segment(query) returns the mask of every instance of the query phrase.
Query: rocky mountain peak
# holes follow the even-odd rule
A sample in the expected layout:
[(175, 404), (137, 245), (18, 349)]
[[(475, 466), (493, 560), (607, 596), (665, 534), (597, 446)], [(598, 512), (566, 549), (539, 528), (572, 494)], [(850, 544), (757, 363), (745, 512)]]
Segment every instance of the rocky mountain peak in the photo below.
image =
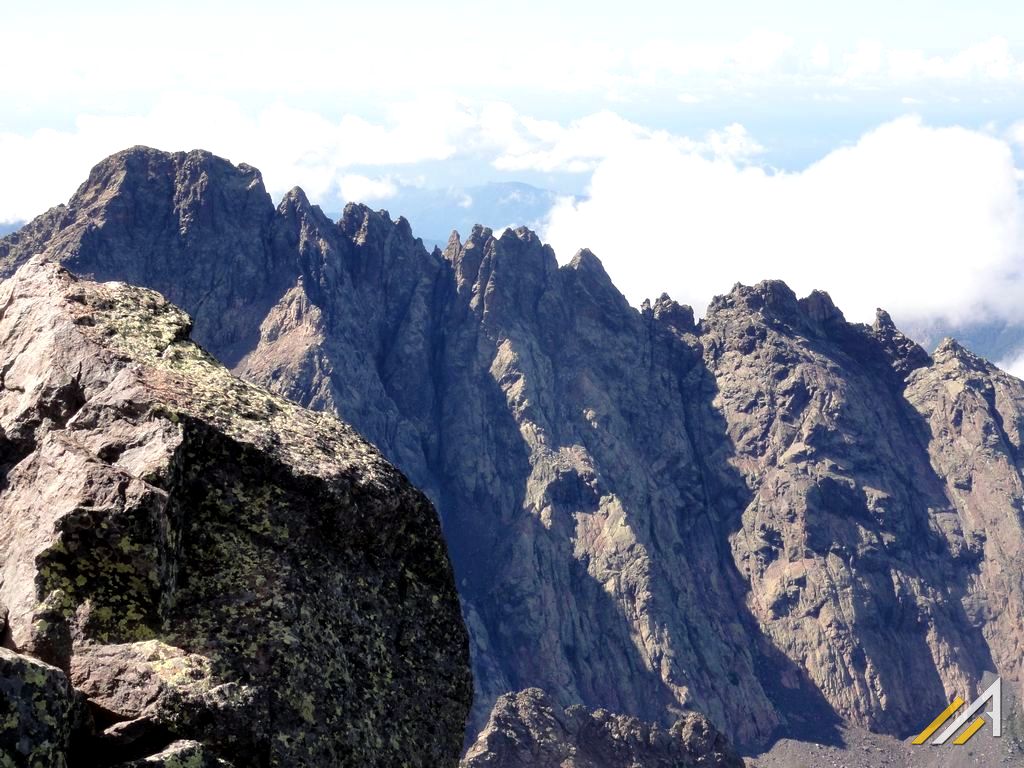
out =
[(475, 248), (482, 248), (493, 238), (493, 233), (492, 228), (477, 224), (472, 228), (468, 237), (465, 242), (466, 249)]
[(443, 251), (444, 257), (447, 261), (452, 262), (455, 256), (462, 248), (462, 243), (460, 233), (453, 229), (450, 234), (449, 238)]
[(827, 292), (819, 290), (813, 290), (807, 297), (799, 299), (798, 303), (801, 309), (805, 312), (812, 322), (823, 326), (835, 323), (846, 323), (845, 318), (842, 312), (836, 306)]
[(355, 203), (347, 203), (339, 223), (339, 227), (344, 235), (359, 245), (373, 244), (379, 246), (394, 228), (389, 212), (383, 209), (376, 211), (363, 204)]
[(297, 186), (288, 191), (277, 207), (277, 217), (289, 220), (290, 224), (286, 232), (273, 232), (272, 236), (283, 236), (296, 243), (302, 238), (323, 238), (325, 232), (335, 229), (334, 225), (318, 206), (311, 203), (303, 189)]
[(189, 307), (195, 319), (195, 332), (202, 342), (216, 348), (224, 360), (233, 365), (253, 338), (253, 316), (263, 312), (279, 291), (280, 269), (269, 246), (276, 210), (264, 188), (258, 171), (248, 166), (236, 166), (205, 151), (166, 153), (140, 146), (116, 154), (99, 163), (68, 203), (57, 232), (47, 233), (43, 221), (29, 226), (15, 248), (7, 248), (0, 271), (6, 277), (37, 252), (98, 280), (119, 279), (156, 288), (173, 301)]
[(227, 160), (204, 150), (168, 153), (143, 146), (135, 146), (112, 155), (94, 166), (87, 179), (72, 198), (71, 206), (82, 207), (98, 201), (105, 194), (120, 191), (132, 193), (139, 188), (154, 188), (172, 182), (181, 205), (202, 197), (201, 190), (212, 187), (218, 196), (248, 193), (267, 196), (262, 177), (258, 169), (245, 164), (235, 166)]
[(765, 308), (782, 314), (791, 312), (798, 304), (797, 296), (783, 280), (762, 280), (753, 286), (745, 286), (737, 284), (733, 289), (733, 294), (741, 298), (751, 308)]
[(956, 339), (952, 337), (945, 337), (940, 342), (934, 351), (932, 357), (938, 362), (942, 362), (955, 360), (971, 366), (976, 366), (983, 363), (983, 360), (971, 352)]
[(873, 330), (877, 333), (890, 331), (896, 329), (895, 324), (890, 315), (887, 311), (881, 308), (876, 308), (876, 316), (873, 326)]
[(314, 207), (310, 202), (307, 195), (301, 187), (295, 186), (288, 191), (279, 205), (279, 209), (283, 207), (294, 207), (301, 210), (310, 210)]
[(457, 291), (464, 296), (468, 296), (479, 277), (480, 267), (483, 261), (487, 247), (493, 240), (491, 229), (477, 224), (470, 232), (465, 242), (461, 242), (458, 232), (453, 232), (444, 253), (445, 260), (452, 264), (455, 274)]
[(416, 239), (413, 234), (410, 222), (403, 216), (399, 216), (395, 223), (396, 231), (398, 231), (403, 239), (410, 240)]
[(964, 383), (970, 382), (987, 390), (991, 390), (993, 380), (1004, 375), (991, 363), (973, 353), (954, 338), (946, 337), (941, 341), (932, 354), (932, 374), (941, 372), (943, 376)]
[(580, 249), (562, 269), (574, 272), (588, 285), (603, 293), (609, 290), (613, 291), (617, 294), (618, 292), (600, 259), (588, 249)]
[(584, 303), (590, 304), (595, 312), (609, 312), (618, 315), (634, 312), (629, 306), (628, 302), (611, 280), (599, 258), (588, 249), (582, 249), (576, 253), (571, 261), (557, 270), (568, 288), (567, 300), (572, 304), (571, 311), (580, 311)]
[(532, 247), (542, 247), (544, 244), (536, 233), (527, 227), (524, 226), (514, 227), (508, 227), (503, 229), (498, 239), (510, 244), (513, 240), (518, 241)]
[(601, 261), (589, 248), (584, 248), (577, 251), (568, 264), (569, 267), (578, 271), (591, 271), (601, 275), (608, 276)]
[(514, 228), (506, 228), (496, 240), (495, 254), (506, 261), (515, 260), (515, 269), (520, 272), (535, 272), (546, 275), (552, 274), (557, 268), (557, 262), (553, 249), (542, 241), (534, 231), (526, 227)]
[(474, 227), (464, 244), (456, 237), (450, 238), (444, 257), (454, 268), (456, 288), (473, 309), (495, 318), (509, 313), (530, 313), (528, 308), (535, 307), (559, 270), (553, 250), (528, 228), (505, 229), (497, 238), (492, 230), (478, 225)]
[(805, 326), (811, 321), (802, 307), (796, 295), (785, 282), (778, 280), (766, 280), (750, 286), (739, 283), (735, 284), (729, 293), (715, 297), (709, 306), (706, 315), (709, 319), (716, 315), (756, 318), (758, 322), (783, 323), (788, 325)]
[(893, 369), (901, 379), (906, 378), (913, 370), (928, 366), (932, 360), (922, 347), (901, 332), (896, 326), (888, 312), (879, 308), (876, 312), (876, 318), (871, 330), (873, 337), (879, 342)]
[(672, 299), (667, 293), (662, 293), (652, 306), (649, 300), (645, 300), (642, 310), (643, 313), (650, 312), (652, 317), (657, 321), (664, 323), (678, 333), (697, 333), (697, 327), (694, 320), (694, 313), (692, 307), (680, 304)]

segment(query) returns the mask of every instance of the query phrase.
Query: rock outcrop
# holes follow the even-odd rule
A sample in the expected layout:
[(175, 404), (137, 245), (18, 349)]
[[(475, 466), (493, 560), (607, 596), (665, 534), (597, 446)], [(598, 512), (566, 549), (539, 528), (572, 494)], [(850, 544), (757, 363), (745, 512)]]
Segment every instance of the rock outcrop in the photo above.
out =
[(555, 711), (580, 703), (668, 726), (696, 709), (743, 747), (765, 744), (781, 733), (822, 738), (839, 722), (903, 736), (920, 730), (954, 695), (973, 695), (986, 671), (1020, 685), (1023, 385), (949, 342), (930, 357), (880, 312), (873, 326), (850, 324), (822, 291), (799, 300), (782, 282), (737, 287), (714, 301), (702, 321), (665, 295), (636, 311), (617, 291), (596, 256), (585, 249), (563, 266), (532, 231), (477, 229), (428, 254), (405, 221), (353, 204), (333, 223), (295, 189), (274, 209), (255, 170), (197, 152), (170, 155), (136, 147), (101, 163), (71, 201), (0, 241), (0, 266), (9, 271), (36, 252), (102, 279), (128, 279), (164, 292), (196, 316), (195, 337), (249, 381), (350, 422), (437, 504), (454, 566), (472, 649), (477, 694), (469, 732), (474, 737), (503, 693), (535, 687), (546, 690)]
[(590, 710), (577, 704), (562, 710), (539, 688), (500, 696), (485, 727), (462, 761), (462, 768), (630, 768), (743, 768), (744, 763), (720, 733), (701, 714), (689, 713), (668, 728), (600, 710)]
[(0, 766), (46, 766), (54, 768), (66, 768), (68, 747), (71, 741), (72, 733), (81, 714), (79, 703), (65, 673), (36, 659), (0, 647)]
[(350, 427), (236, 378), (189, 340), (189, 317), (150, 289), (77, 279), (58, 265), (37, 258), (0, 286), (0, 599), (7, 616), (0, 662), (0, 765), (454, 766), (471, 696), (467, 637), (438, 520), (431, 504)]

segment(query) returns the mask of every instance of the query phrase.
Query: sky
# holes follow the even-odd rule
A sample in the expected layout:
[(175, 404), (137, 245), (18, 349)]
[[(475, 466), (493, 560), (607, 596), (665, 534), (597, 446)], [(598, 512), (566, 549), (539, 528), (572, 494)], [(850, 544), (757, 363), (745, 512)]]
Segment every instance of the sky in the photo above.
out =
[(26, 4), (1, 0), (4, 45), (0, 47), (0, 223), (22, 221), (68, 199), (93, 164), (114, 151), (139, 143), (169, 150), (205, 149), (260, 168), (274, 197), (298, 184), (329, 213), (354, 200), (408, 216), (417, 235), (436, 241), (475, 218), (494, 228), (529, 224), (568, 262), (579, 247), (592, 248), (631, 303), (666, 292), (702, 312), (712, 297), (739, 282), (782, 277), (802, 295), (817, 287), (829, 291), (849, 319), (870, 321), (879, 305), (904, 324), (1024, 323), (1024, 4), (1008, 2), (864, 2), (826, 9), (821, 2), (544, 2), (239, 3), (181, 2), (160, 11), (125, 2)]

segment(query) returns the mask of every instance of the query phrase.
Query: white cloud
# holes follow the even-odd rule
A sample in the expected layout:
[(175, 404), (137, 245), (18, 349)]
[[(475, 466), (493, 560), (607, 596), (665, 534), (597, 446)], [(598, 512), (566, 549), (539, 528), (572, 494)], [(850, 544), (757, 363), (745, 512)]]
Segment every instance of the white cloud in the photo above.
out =
[(1002, 81), (1012, 78), (1020, 79), (1020, 71), (1006, 38), (996, 37), (971, 46), (949, 57), (929, 56), (920, 50), (892, 50), (888, 56), (888, 69), (891, 77), (902, 80), (923, 79), (966, 80), (972, 78), (987, 80)]
[(1018, 378), (1024, 379), (1024, 351), (1015, 355), (1000, 361), (996, 363), (997, 367)]
[(815, 93), (812, 97), (814, 101), (825, 103), (842, 104), (846, 104), (852, 102), (852, 97), (847, 93), (833, 93)]
[(663, 130), (652, 130), (623, 118), (614, 112), (603, 111), (570, 122), (566, 127), (551, 121), (538, 121), (511, 115), (508, 123), (512, 132), (504, 137), (505, 143), (500, 154), (492, 164), (501, 170), (581, 173), (593, 171), (604, 160), (616, 154), (624, 147), (647, 141), (664, 142), (686, 152), (698, 152), (709, 156), (745, 160), (763, 152), (764, 148), (739, 124), (733, 123), (718, 131), (711, 131), (701, 140), (675, 135)]
[(742, 72), (762, 72), (772, 69), (780, 63), (787, 52), (793, 47), (794, 41), (791, 37), (777, 32), (761, 30), (754, 33), (743, 40), (730, 51), (730, 57)]
[(997, 36), (965, 48), (948, 56), (932, 54), (920, 49), (887, 48), (878, 40), (862, 40), (855, 50), (844, 56), (845, 68), (836, 81), (847, 84), (871, 84), (877, 87), (891, 88), (907, 83), (928, 82), (962, 86), (967, 85), (1018, 83), (1024, 81), (1024, 62), (1016, 58), (1007, 39)]
[[(477, 6), (446, 12), (422, 3), (352, 5), (318, 2), (301, 15), (284, 6), (248, 3), (236, 9), (209, 2), (155, 9), (139, 2), (115, 9), (95, 4), (65, 7), (57, 14), (44, 4), (22, 3), (5, 13), (4, 45), (0, 47), (0, 70), (7, 74), (0, 87), (8, 113), (4, 125), (41, 125), (37, 120), (86, 112), (148, 110), (157, 94), (178, 90), (243, 100), (247, 107), (264, 107), (286, 94), (306, 105), (373, 104), (440, 87), (467, 95), (513, 101), (525, 94), (553, 99), (588, 99), (588, 110), (619, 100), (635, 103), (677, 92), (716, 96), (738, 90), (782, 87), (814, 92), (833, 80), (894, 77), (991, 80), (1000, 83), (1024, 77), (1018, 39), (988, 36), (1001, 28), (988, 21), (964, 24), (971, 12), (943, 10), (941, 18), (900, 30), (899, 12), (858, 9), (857, 20), (822, 8), (823, 24), (811, 21), (816, 14), (773, 7), (769, 29), (728, 7), (695, 14), (685, 3), (655, 3), (652, 9), (634, 5), (619, 13), (595, 13), (587, 4), (541, 3)], [(867, 31), (894, 43), (891, 49), (874, 40), (851, 47)], [(1001, 15), (1002, 29), (1013, 30), (1020, 17)], [(914, 48), (933, 37), (935, 47)], [(14, 123), (23, 111), (30, 123)]]
[(394, 197), (398, 191), (397, 185), (390, 178), (372, 178), (359, 174), (343, 174), (339, 180), (339, 189), (342, 199), (348, 202), (361, 202), (382, 200)]
[(764, 147), (751, 136), (744, 126), (738, 123), (733, 123), (718, 131), (712, 131), (708, 133), (706, 143), (714, 157), (739, 161), (747, 160), (764, 152)]
[(1024, 120), (1021, 120), (1012, 125), (1007, 134), (1010, 141), (1024, 150)]
[(407, 165), (450, 158), (462, 147), (475, 145), (488, 146), (496, 141), (485, 134), (480, 110), (440, 94), (392, 106), (379, 123), (351, 114), (332, 121), (317, 113), (276, 104), (250, 115), (234, 100), (190, 94), (168, 94), (144, 115), (82, 115), (71, 130), (42, 129), (26, 135), (0, 132), (0, 165), (4, 170), (0, 194), (0, 222), (26, 220), (70, 197), (94, 164), (109, 154), (139, 143), (167, 150), (207, 149), (237, 162), (247, 162), (260, 168), (271, 193), (277, 196), (295, 185), (302, 186), (312, 200), (323, 201), (334, 197), (380, 199), (394, 194), (395, 180), (374, 180), (349, 170), (354, 167)]
[(546, 172), (557, 170), (578, 173), (590, 171), (615, 148), (635, 141), (653, 137), (658, 134), (609, 111), (604, 111), (571, 121), (566, 127), (554, 122), (515, 118), (515, 124), (519, 127), (514, 140), (507, 141), (503, 153), (493, 162), (496, 168), (513, 171), (534, 170)]
[(845, 80), (857, 80), (881, 71), (884, 59), (882, 43), (877, 40), (864, 40), (859, 42), (857, 48), (844, 56), (845, 70), (842, 74)]
[[(155, 9), (139, 3), (114, 11), (100, 7), (62, 9), (60, 13), (27, 7), (5, 14), (5, 38), (0, 50), (0, 71), (19, 75), (5, 78), (3, 91), (32, 100), (69, 99), (79, 109), (114, 100), (123, 108), (129, 95), (148, 101), (151, 94), (178, 89), (230, 96), (259, 94), (261, 103), (282, 93), (339, 96), (413, 93), (443, 85), (447, 88), (531, 87), (545, 91), (599, 90), (606, 86), (623, 55), (613, 47), (580, 37), (565, 39), (554, 26), (536, 24), (528, 36), (486, 32), (479, 11), (446, 13), (418, 4), (400, 8), (324, 3), (299, 15), (286, 7), (260, 8), (259, 3), (228, 10), (222, 2), (199, 9)], [(512, 9), (489, 9), (491, 30), (508, 29), (522, 21)]]
[(652, 135), (621, 144), (594, 171), (587, 200), (562, 200), (552, 211), (543, 234), (565, 261), (580, 247), (589, 247), (602, 258), (612, 278), (634, 304), (665, 291), (702, 311), (713, 295), (727, 290), (736, 280), (751, 283), (767, 278), (783, 278), (802, 295), (817, 287), (828, 290), (849, 318), (869, 321), (876, 306), (888, 308), (899, 321), (942, 318), (957, 322), (983, 311), (1023, 321), (1024, 253), (1022, 242), (1024, 208), (1011, 149), (1006, 142), (986, 134), (958, 128), (931, 128), (916, 118), (902, 118), (864, 135), (855, 146), (839, 149), (800, 173), (775, 172), (726, 157), (711, 157), (665, 135)]
[(668, 78), (698, 74), (733, 74), (744, 76), (766, 73), (780, 66), (793, 47), (795, 41), (785, 34), (767, 30), (758, 30), (735, 42), (730, 43), (680, 42), (665, 40), (654, 40), (634, 48), (624, 67), (619, 69), (618, 74), (640, 83), (656, 83)]
[(818, 41), (811, 50), (810, 63), (813, 68), (819, 70), (825, 70), (830, 66), (831, 60), (831, 55), (828, 45), (822, 41)]

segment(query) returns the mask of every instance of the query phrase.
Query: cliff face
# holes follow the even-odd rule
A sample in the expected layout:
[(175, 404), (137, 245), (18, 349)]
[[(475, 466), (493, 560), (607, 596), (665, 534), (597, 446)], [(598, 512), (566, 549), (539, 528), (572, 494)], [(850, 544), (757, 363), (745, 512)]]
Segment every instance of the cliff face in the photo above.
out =
[(136, 148), (102, 162), (71, 201), (0, 242), (0, 261), (8, 270), (35, 251), (102, 279), (128, 279), (159, 289), (196, 315), (195, 337), (246, 379), (350, 422), (436, 502), (449, 545), (471, 639), (477, 693), (471, 732), (481, 727), (500, 694), (533, 686), (545, 689), (557, 709), (579, 702), (669, 725), (686, 710), (698, 709), (741, 744), (761, 744), (780, 731), (821, 735), (839, 720), (902, 736), (917, 731), (956, 694), (973, 694), (985, 670), (1020, 681), (1021, 409), (1024, 385), (948, 343), (932, 358), (896, 330), (883, 312), (873, 327), (849, 325), (824, 293), (799, 300), (780, 282), (738, 287), (713, 303), (703, 321), (665, 296), (637, 311), (626, 304), (593, 254), (583, 251), (563, 267), (532, 232), (474, 229), (464, 241), (454, 235), (444, 252), (426, 253), (405, 222), (353, 205), (333, 224), (296, 189), (274, 210), (253, 168), (235, 167), (204, 153), (170, 155)]
[(0, 763), (7, 765), (118, 765), (154, 755), (147, 765), (455, 765), (471, 696), (467, 639), (439, 523), (429, 502), (348, 426), (236, 378), (189, 340), (189, 317), (151, 290), (78, 280), (54, 263), (31, 260), (0, 287), (0, 456), (0, 611), (3, 616), (2, 706), (15, 712), (0, 718)]
[[(850, 326), (823, 293), (800, 301), (781, 283), (765, 283), (753, 288), (740, 287), (711, 305), (704, 326), (705, 359), (719, 386), (714, 405), (726, 416), (726, 434), (736, 453), (733, 461), (751, 492), (731, 539), (732, 557), (749, 584), (748, 602), (763, 631), (784, 654), (804, 669), (831, 705), (845, 720), (877, 730), (906, 736), (928, 710), (941, 710), (953, 691), (971, 690), (984, 670), (994, 669), (993, 648), (1012, 638), (996, 633), (986, 639), (970, 606), (988, 598), (977, 590), (978, 560), (963, 533), (947, 479), (938, 468), (929, 428), (904, 392), (906, 372), (915, 392), (938, 366), (894, 330), (883, 313), (874, 328)], [(990, 595), (995, 601), (1019, 601), (1019, 587)], [(1016, 666), (1000, 666), (1007, 673), (1015, 673)]]

